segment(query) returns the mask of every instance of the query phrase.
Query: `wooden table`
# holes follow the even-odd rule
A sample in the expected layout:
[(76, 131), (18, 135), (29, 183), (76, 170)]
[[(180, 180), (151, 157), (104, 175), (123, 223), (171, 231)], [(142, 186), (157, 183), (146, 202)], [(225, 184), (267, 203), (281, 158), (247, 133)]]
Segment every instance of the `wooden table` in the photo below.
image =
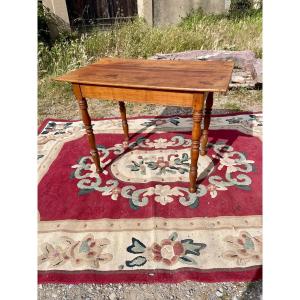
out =
[[(119, 104), (125, 138), (125, 142), (129, 142), (129, 134), (124, 101), (175, 106), (192, 107), (193, 111), (192, 143), (191, 150), (190, 181), (190, 192), (196, 192), (197, 166), (200, 144), (201, 148), (200, 154), (205, 156), (210, 120), (210, 116), (213, 103), (213, 92), (226, 92), (230, 81), (234, 63), (230, 61), (163, 61), (104, 58), (95, 63), (71, 72), (55, 79), (72, 83), (74, 93), (78, 102), (91, 150), (91, 154), (98, 173), (102, 172), (99, 156), (96, 146), (87, 104), (86, 98), (98, 98), (108, 100), (117, 100)], [(204, 106), (205, 107), (204, 126), (201, 134), (201, 125)]]

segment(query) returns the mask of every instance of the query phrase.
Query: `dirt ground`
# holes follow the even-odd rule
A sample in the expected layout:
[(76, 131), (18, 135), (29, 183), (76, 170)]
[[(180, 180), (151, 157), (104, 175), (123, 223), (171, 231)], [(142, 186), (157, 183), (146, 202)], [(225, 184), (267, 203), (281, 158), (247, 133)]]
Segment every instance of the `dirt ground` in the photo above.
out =
[(192, 300), (239, 300), (262, 299), (262, 282), (260, 281), (249, 283), (200, 283), (189, 281), (177, 284), (111, 284), (103, 285), (91, 284), (69, 285), (55, 284), (39, 285), (38, 290), (38, 299), (43, 300), (54, 299), (71, 300), (115, 300), (119, 299), (130, 300), (159, 300), (176, 299), (181, 300), (185, 299)]
[[(69, 285), (57, 284), (48, 284), (38, 285), (38, 300), (45, 300), (53, 299), (66, 300), (115, 300), (119, 299), (130, 300), (155, 300), (170, 299), (211, 300), (241, 300), (262, 299), (262, 281), (247, 283), (243, 282), (231, 283), (200, 283), (189, 281), (176, 284), (108, 284), (104, 285), (90, 284)], [(239, 90), (237, 91), (230, 91), (225, 95), (218, 94), (215, 96), (213, 114), (247, 111), (259, 112), (262, 111), (262, 91), (254, 90)], [(170, 107), (154, 105), (144, 105), (140, 104), (126, 103), (127, 116), (151, 115), (155, 116), (160, 115), (191, 114), (191, 109), (187, 108)], [(65, 103), (64, 102), (56, 103), (44, 109), (39, 102), (39, 123), (46, 118), (79, 119), (79, 115), (76, 101)], [(88, 100), (90, 114), (92, 118), (119, 116), (118, 104), (111, 101), (98, 101)]]

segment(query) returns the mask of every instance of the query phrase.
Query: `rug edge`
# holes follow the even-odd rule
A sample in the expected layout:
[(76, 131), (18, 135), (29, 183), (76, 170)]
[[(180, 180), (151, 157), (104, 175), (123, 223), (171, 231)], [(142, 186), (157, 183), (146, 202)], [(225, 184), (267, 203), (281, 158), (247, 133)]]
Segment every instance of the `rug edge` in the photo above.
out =
[[(146, 273), (135, 273), (121, 272), (118, 274), (110, 274), (84, 273), (79, 274), (75, 272), (65, 273), (67, 272), (60, 272), (38, 271), (38, 284), (78, 284), (87, 283), (106, 284), (110, 283), (115, 284), (121, 283), (130, 284), (137, 283), (156, 284), (165, 283), (163, 284), (178, 283), (186, 281), (205, 282), (209, 283), (224, 282), (250, 282), (262, 280), (262, 276), (263, 266), (248, 267), (247, 270), (243, 271), (230, 270), (221, 272), (208, 270), (204, 272), (196, 272), (176, 270), (175, 272), (157, 272), (149, 274), (150, 270)], [(175, 276), (177, 272), (179, 276)]]
[[(133, 119), (145, 119), (166, 118), (181, 117), (185, 118), (192, 117), (192, 115), (181, 115), (175, 114), (177, 115), (167, 115), (151, 116), (147, 115), (135, 116), (128, 116), (127, 118), (128, 120)], [(43, 120), (42, 120), (39, 126), (38, 127), (38, 134), (40, 134), (42, 130), (49, 121), (62, 122), (69, 122), (67, 121), (73, 122), (77, 122), (82, 120), (80, 119), (69, 119), (51, 118), (47, 118)], [(249, 111), (242, 111), (240, 112), (234, 112), (226, 114), (211, 114), (211, 117), (215, 117), (234, 116), (238, 115), (257, 114), (262, 114), (262, 111), (255, 112)], [(121, 117), (114, 116), (116, 117), (100, 118), (94, 118), (90, 121), (109, 120), (121, 119)]]

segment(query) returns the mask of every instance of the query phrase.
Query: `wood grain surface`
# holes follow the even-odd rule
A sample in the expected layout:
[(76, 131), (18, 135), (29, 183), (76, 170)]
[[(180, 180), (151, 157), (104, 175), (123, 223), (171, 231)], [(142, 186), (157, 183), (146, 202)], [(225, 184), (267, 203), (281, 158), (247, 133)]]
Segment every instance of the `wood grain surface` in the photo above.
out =
[(82, 95), (87, 98), (93, 99), (110, 100), (137, 102), (147, 104), (153, 104), (166, 105), (187, 107), (191, 107), (193, 98), (193, 93), (173, 91), (155, 90), (132, 88), (128, 88), (112, 87), (91, 85), (87, 85), (81, 84), (81, 89)]
[(69, 82), (82, 85), (82, 84), (111, 87), (136, 88), (142, 89), (159, 90), (190, 92), (202, 92), (206, 91), (217, 92), (226, 92), (230, 81), (234, 63), (231, 61), (163, 61), (136, 59), (128, 59), (104, 58), (93, 64), (86, 66), (54, 79), (56, 80)]

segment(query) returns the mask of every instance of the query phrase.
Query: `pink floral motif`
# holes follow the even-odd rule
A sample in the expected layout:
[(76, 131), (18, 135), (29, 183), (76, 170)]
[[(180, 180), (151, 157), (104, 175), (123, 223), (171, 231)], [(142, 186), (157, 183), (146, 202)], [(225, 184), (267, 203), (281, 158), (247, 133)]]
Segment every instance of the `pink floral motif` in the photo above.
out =
[(227, 190), (227, 188), (225, 187), (217, 186), (213, 184), (209, 184), (207, 188), (208, 192), (209, 191), (211, 198), (216, 198), (217, 194), (217, 190)]
[(174, 200), (172, 196), (183, 196), (184, 194), (176, 187), (172, 188), (168, 185), (155, 185), (155, 187), (150, 187), (146, 193), (144, 193), (144, 196), (148, 196), (155, 195), (155, 196), (154, 200), (162, 205), (165, 205), (172, 202)]
[(184, 254), (185, 250), (184, 247), (180, 241), (173, 241), (169, 239), (163, 239), (160, 244), (154, 242), (150, 249), (152, 252), (152, 259), (157, 262), (161, 262), (167, 265), (174, 265), (178, 260), (180, 256)]
[(39, 257), (38, 262), (39, 265), (48, 262), (50, 267), (56, 267), (65, 264), (68, 260), (74, 266), (86, 266), (94, 268), (99, 268), (101, 262), (101, 264), (112, 260), (112, 254), (108, 253), (103, 253), (104, 248), (111, 242), (107, 239), (95, 239), (92, 234), (89, 234), (81, 240), (75, 242), (72, 238), (66, 237), (61, 237), (62, 244), (65, 244), (65, 247), (55, 246), (48, 243), (44, 243), (41, 247), (42, 253)]
[(112, 193), (111, 198), (113, 200), (117, 200), (118, 197), (121, 193), (121, 189), (118, 187), (116, 187), (112, 189)]
[(132, 243), (127, 249), (128, 253), (139, 254), (134, 259), (125, 261), (126, 266), (131, 268), (137, 266), (139, 267), (147, 263), (147, 261), (158, 262), (168, 266), (172, 266), (178, 262), (184, 264), (192, 265), (196, 265), (197, 261), (191, 255), (200, 256), (200, 251), (208, 246), (203, 243), (195, 243), (192, 238), (187, 238), (182, 240), (178, 240), (178, 236), (177, 232), (173, 232), (167, 239), (163, 239), (160, 243), (156, 242), (153, 242), (152, 245), (148, 247), (138, 239), (134, 237), (132, 239)]
[(50, 266), (59, 266), (65, 264), (65, 263), (70, 257), (64, 253), (63, 249), (62, 248), (58, 246), (54, 246), (48, 243), (45, 243), (41, 246), (43, 254), (39, 256), (38, 261), (38, 263), (39, 265), (47, 261), (48, 261)]
[(156, 126), (159, 126), (167, 123), (167, 121), (165, 120), (155, 120), (154, 122)]
[(161, 168), (169, 167), (169, 161), (166, 161), (162, 158), (164, 157), (158, 157), (158, 160), (157, 158), (156, 164)]
[(215, 185), (211, 184), (209, 184), (207, 188), (209, 190), (207, 191), (213, 192), (217, 190), (217, 187)]
[(254, 261), (261, 264), (262, 256), (262, 236), (253, 236), (246, 231), (241, 231), (238, 237), (234, 236), (229, 236), (225, 237), (224, 241), (228, 243), (228, 244), (232, 249), (225, 252), (222, 256), (226, 259), (235, 260), (238, 265), (244, 265), (250, 261)]

